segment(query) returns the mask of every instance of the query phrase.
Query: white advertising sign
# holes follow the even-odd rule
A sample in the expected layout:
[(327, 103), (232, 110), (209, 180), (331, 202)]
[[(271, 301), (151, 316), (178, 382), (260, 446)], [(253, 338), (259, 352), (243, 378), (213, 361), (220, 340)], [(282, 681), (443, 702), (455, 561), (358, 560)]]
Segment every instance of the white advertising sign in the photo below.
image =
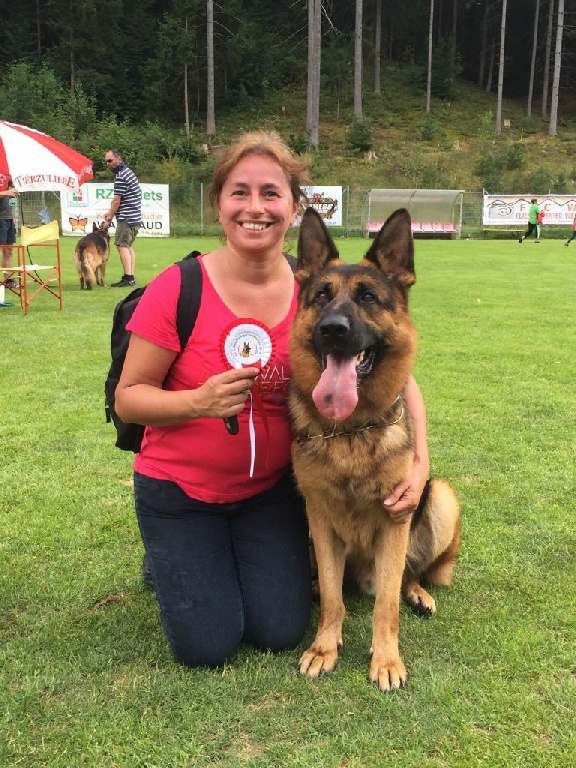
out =
[(483, 201), (483, 217), (482, 222), (484, 226), (504, 226), (523, 225), (527, 223), (530, 200), (535, 197), (539, 206), (544, 213), (543, 225), (571, 226), (576, 214), (576, 195), (555, 195), (543, 196), (521, 195), (485, 195)]
[[(109, 209), (113, 196), (113, 183), (85, 183), (76, 191), (61, 193), (61, 228), (64, 235), (82, 236), (92, 231), (93, 223), (100, 224), (104, 215)], [(169, 196), (169, 185), (159, 184), (141, 184), (142, 204), (142, 225), (139, 233), (139, 237), (161, 237), (170, 235)], [(114, 221), (109, 232), (114, 233)]]
[[(326, 226), (342, 226), (342, 186), (306, 186), (302, 188), (306, 198), (306, 202), (307, 206), (315, 208), (322, 217)], [(295, 221), (295, 226), (299, 226), (300, 222), (300, 217)]]

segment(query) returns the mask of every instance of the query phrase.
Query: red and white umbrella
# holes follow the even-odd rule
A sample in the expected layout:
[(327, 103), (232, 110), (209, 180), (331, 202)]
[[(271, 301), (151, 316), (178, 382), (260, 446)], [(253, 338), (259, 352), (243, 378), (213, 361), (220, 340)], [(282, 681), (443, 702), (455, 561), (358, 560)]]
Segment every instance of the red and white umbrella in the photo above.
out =
[(0, 120), (0, 190), (5, 189), (10, 175), (18, 192), (41, 191), (75, 191), (86, 181), (92, 178), (92, 161), (75, 150), (44, 133), (28, 127)]

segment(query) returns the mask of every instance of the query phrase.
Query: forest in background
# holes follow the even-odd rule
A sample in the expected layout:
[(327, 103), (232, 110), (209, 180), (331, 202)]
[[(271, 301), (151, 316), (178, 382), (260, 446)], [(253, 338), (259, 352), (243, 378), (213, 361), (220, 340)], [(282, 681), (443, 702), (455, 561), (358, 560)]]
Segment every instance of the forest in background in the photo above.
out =
[[(572, 159), (576, 134), (576, 8), (572, 1), (566, 4), (558, 96), (558, 136), (547, 138), (549, 94), (554, 63), (552, 40), (559, 0), (383, 0), (325, 0), (322, 4), (319, 146), (311, 148), (307, 119), (308, 43), (310, 0), (279, 3), (275, 0), (172, 0), (77, 0), (21, 0), (17, 22), (0, 27), (0, 118), (33, 126), (67, 142), (94, 160), (96, 178), (108, 178), (101, 158), (108, 147), (119, 147), (142, 180), (170, 183), (176, 200), (185, 198), (190, 184), (209, 179), (215, 150), (233, 134), (261, 125), (277, 129), (298, 152), (311, 152), (314, 179), (353, 186), (419, 186), (507, 192), (528, 185), (534, 194), (573, 191), (576, 174)], [(503, 134), (494, 135), (503, 9), (507, 8), (503, 87)], [(209, 24), (213, 32), (215, 133), (207, 133)], [(362, 120), (356, 115), (358, 6), (361, 16)], [(426, 110), (426, 85), (431, 85), (432, 105)]]

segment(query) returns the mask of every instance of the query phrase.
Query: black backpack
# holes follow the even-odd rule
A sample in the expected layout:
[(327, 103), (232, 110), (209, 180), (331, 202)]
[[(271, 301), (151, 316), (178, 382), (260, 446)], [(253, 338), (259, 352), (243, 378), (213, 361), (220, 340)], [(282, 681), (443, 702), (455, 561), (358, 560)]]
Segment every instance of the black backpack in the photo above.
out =
[[(144, 286), (133, 291), (117, 304), (114, 311), (111, 335), (111, 365), (104, 385), (106, 422), (112, 421), (116, 429), (117, 437), (115, 445), (122, 450), (139, 453), (145, 428), (143, 425), (123, 422), (117, 415), (114, 405), (116, 388), (120, 378), (131, 334), (125, 329), (147, 286)], [(202, 271), (196, 258), (201, 253), (197, 251), (193, 251), (177, 263), (181, 271), (181, 285), (177, 308), (177, 316), (176, 320), (181, 352), (183, 351), (190, 337), (199, 311), (202, 289)], [(293, 255), (284, 254), (294, 272), (297, 261)]]
[[(145, 285), (134, 290), (118, 303), (114, 310), (111, 337), (111, 365), (104, 385), (106, 422), (114, 422), (117, 436), (115, 445), (122, 450), (139, 452), (145, 428), (143, 425), (122, 422), (115, 410), (115, 392), (122, 370), (129, 342), (130, 334), (125, 328), (146, 289)], [(196, 258), (201, 252), (193, 251), (178, 263), (181, 273), (181, 285), (177, 308), (177, 327), (181, 352), (185, 348), (193, 329), (199, 310), (202, 288), (202, 272)]]

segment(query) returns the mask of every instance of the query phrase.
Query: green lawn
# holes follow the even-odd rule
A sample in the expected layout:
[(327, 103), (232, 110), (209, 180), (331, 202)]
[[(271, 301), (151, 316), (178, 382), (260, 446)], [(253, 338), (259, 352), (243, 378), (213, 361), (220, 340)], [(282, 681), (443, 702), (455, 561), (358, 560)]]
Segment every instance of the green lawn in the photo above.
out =
[[(349, 596), (344, 650), (335, 673), (314, 683), (297, 674), (299, 649), (272, 657), (244, 647), (231, 664), (215, 672), (177, 667), (159, 626), (154, 596), (143, 587), (139, 572), (141, 550), (131, 499), (131, 456), (114, 449), (114, 429), (104, 422), (103, 383), (109, 362), (109, 335), (113, 306), (125, 292), (109, 288), (80, 293), (71, 257), (74, 240), (63, 239), (65, 293), (62, 313), (50, 296), (38, 298), (25, 318), (17, 305), (0, 309), (3, 351), (0, 494), (0, 765), (109, 768), (333, 768), (560, 767), (576, 765), (576, 702), (575, 363), (576, 244), (567, 250), (559, 240), (519, 245), (516, 241), (416, 241), (417, 281), (410, 304), (420, 334), (416, 376), (427, 402), (433, 472), (447, 477), (460, 495), (463, 519), (462, 550), (453, 588), (435, 591), (439, 613), (427, 622), (401, 608), (401, 650), (410, 675), (407, 689), (387, 696), (366, 682), (371, 624), (371, 599)], [(137, 240), (137, 277), (141, 284), (194, 247), (207, 251), (217, 240)], [(350, 240), (341, 243), (346, 258), (360, 256), (368, 241)], [(116, 252), (110, 258), (108, 283), (118, 279), (121, 272)]]

